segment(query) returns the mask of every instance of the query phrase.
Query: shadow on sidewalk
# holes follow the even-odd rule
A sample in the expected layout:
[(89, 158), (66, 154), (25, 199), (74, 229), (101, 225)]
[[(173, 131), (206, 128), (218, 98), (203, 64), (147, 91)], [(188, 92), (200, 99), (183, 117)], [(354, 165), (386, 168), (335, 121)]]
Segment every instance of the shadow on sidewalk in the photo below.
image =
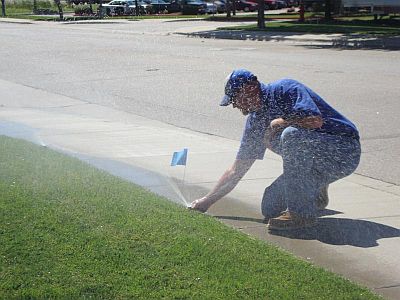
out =
[[(347, 245), (364, 248), (375, 247), (379, 245), (378, 240), (384, 238), (400, 237), (400, 229), (385, 225), (365, 220), (351, 219), (332, 217), (325, 217), (323, 218), (319, 218), (316, 226), (312, 228), (303, 229), (288, 231), (269, 231), (270, 234), (293, 239), (312, 240), (317, 240), (323, 243), (334, 245)], [(216, 215), (213, 217), (223, 220), (230, 220), (234, 221), (255, 223), (254, 226), (259, 226), (255, 224), (265, 224), (264, 220), (260, 218), (237, 216)], [(320, 215), (323, 216), (328, 216), (337, 214), (342, 212), (331, 210), (323, 210)], [(243, 227), (249, 227), (248, 225)]]
[(395, 51), (400, 49), (400, 36), (386, 37), (382, 37), (359, 35), (352, 35), (337, 37), (327, 38), (326, 34), (318, 33), (310, 34), (302, 32), (275, 32), (253, 31), (239, 30), (219, 29), (194, 32), (189, 32), (185, 33), (181, 32), (177, 32), (174, 34), (189, 36), (189, 37), (221, 39), (240, 40), (263, 41), (286, 42), (299, 43), (295, 46), (316, 49), (361, 50), (376, 50)]
[(378, 246), (378, 240), (384, 238), (400, 237), (400, 230), (396, 228), (389, 226), (369, 221), (352, 219), (338, 218), (330, 218), (322, 218), (318, 219), (318, 223), (316, 227), (300, 230), (286, 231), (274, 231), (269, 233), (276, 235), (294, 239), (313, 240), (318, 240), (321, 242), (334, 245), (350, 245), (352, 246), (366, 248)]

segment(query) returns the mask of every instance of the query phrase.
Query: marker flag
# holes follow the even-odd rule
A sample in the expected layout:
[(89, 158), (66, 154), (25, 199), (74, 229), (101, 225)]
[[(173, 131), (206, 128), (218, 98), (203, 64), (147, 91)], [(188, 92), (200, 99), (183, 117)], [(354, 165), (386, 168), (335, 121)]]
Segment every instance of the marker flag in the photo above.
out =
[(187, 158), (187, 154), (188, 150), (189, 149), (185, 148), (183, 150), (178, 152), (174, 152), (173, 155), (171, 163), (171, 166), (182, 165), (186, 165)]

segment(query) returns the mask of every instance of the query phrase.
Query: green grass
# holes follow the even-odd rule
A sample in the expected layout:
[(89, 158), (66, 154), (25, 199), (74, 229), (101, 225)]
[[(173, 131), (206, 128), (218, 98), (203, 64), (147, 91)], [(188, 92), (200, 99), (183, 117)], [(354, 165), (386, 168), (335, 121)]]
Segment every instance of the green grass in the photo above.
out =
[(130, 183), (107, 174), (77, 160), (39, 146), (0, 135), (0, 299), (85, 299), (90, 297), (100, 299), (280, 299), (380, 299), (369, 291), (335, 275), (327, 272), (263, 242), (249, 237), (224, 225), (215, 219), (183, 208)]
[[(200, 17), (193, 15), (178, 16), (172, 15), (171, 16), (165, 15), (150, 15), (148, 16), (130, 16), (122, 17), (124, 16), (114, 17), (105, 17), (102, 19), (109, 20), (119, 20), (124, 19), (129, 21), (133, 21), (145, 19), (174, 19), (189, 18), (191, 19)], [(11, 18), (15, 18), (27, 20), (40, 21), (59, 21), (59, 16), (50, 16), (42, 15), (44, 16), (22, 15), (8, 15), (7, 17)], [(99, 18), (94, 16), (64, 16), (63, 21), (73, 21), (94, 20), (99, 20)]]

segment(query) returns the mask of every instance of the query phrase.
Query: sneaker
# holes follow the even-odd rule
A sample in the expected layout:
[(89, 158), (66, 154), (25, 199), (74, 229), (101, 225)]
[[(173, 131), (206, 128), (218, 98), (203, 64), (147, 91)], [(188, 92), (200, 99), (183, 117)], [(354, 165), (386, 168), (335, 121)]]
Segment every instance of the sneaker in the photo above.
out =
[(268, 223), (268, 229), (271, 230), (291, 230), (309, 227), (313, 226), (316, 224), (317, 220), (315, 217), (305, 218), (298, 215), (294, 213), (292, 213), (288, 211), (284, 211), (281, 215), (275, 218), (271, 218)]
[(329, 185), (325, 186), (326, 187), (321, 188), (320, 192), (316, 200), (316, 206), (318, 210), (322, 210), (326, 208), (327, 207), (329, 202), (328, 189)]

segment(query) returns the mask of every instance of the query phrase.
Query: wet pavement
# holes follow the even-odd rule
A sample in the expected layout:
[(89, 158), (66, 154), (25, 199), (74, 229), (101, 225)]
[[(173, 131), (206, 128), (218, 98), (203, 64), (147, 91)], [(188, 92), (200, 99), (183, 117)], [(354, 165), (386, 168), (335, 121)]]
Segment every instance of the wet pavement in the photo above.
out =
[[(203, 195), (213, 187), (223, 172), (233, 162), (239, 142), (216, 136), (192, 131), (99, 105), (82, 101), (21, 85), (10, 94), (10, 83), (0, 80), (0, 134), (25, 139), (76, 157), (120, 177), (141, 185), (182, 205)], [(276, 235), (268, 233), (260, 211), (260, 199), (264, 189), (282, 172), (280, 157), (267, 152), (266, 158), (256, 163), (234, 191), (213, 206), (208, 213), (225, 223), (255, 237), (272, 243), (310, 262), (342, 275), (366, 286), (389, 299), (400, 298), (400, 203), (400, 186), (359, 175), (352, 175), (330, 186), (330, 205), (322, 213), (317, 227), (306, 231), (298, 231)], [(190, 149), (186, 169), (182, 166), (170, 167), (172, 153), (185, 148)]]

